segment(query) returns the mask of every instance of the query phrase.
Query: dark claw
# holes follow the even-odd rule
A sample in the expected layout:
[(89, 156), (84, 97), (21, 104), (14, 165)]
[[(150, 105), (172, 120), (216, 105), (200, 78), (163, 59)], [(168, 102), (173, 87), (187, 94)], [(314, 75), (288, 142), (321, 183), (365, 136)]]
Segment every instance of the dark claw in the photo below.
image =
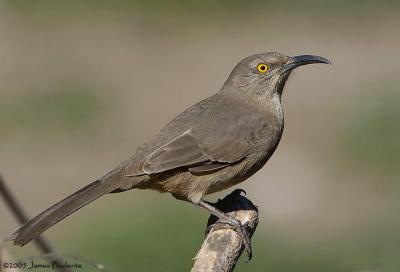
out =
[(245, 196), (247, 194), (245, 190), (243, 189), (236, 189), (231, 193), (235, 194), (240, 195), (243, 193)]

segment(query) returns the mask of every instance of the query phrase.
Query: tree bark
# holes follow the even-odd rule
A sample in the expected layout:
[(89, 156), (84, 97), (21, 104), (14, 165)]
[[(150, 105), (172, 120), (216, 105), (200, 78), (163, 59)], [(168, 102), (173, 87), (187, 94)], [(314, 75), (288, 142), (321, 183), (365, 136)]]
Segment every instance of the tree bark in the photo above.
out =
[[(211, 271), (215, 272), (226, 271), (233, 271), (239, 258), (243, 251), (244, 247), (239, 235), (237, 233), (231, 226), (221, 221), (213, 215), (211, 215), (208, 221), (207, 228), (207, 235), (202, 245), (195, 258), (195, 262), (191, 272), (200, 272)], [(256, 206), (251, 201), (241, 194), (241, 193), (245, 191), (237, 189), (223, 199), (218, 201), (215, 205), (215, 207), (235, 218), (243, 224), (247, 224), (247, 230), (251, 238), (258, 224), (258, 211)]]

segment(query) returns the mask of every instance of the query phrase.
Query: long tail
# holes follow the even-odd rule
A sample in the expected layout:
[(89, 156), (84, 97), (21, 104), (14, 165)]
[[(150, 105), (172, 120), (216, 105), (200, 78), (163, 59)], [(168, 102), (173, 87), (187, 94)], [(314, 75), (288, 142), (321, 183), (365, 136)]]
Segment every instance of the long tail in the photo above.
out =
[(13, 240), (15, 245), (19, 245), (22, 246), (29, 242), (38, 236), (43, 232), (55, 224), (69, 215), (103, 195), (113, 191), (120, 187), (120, 180), (117, 176), (111, 175), (107, 175), (107, 176), (88, 185), (52, 206), (26, 223), (20, 227), (9, 236), (6, 240)]

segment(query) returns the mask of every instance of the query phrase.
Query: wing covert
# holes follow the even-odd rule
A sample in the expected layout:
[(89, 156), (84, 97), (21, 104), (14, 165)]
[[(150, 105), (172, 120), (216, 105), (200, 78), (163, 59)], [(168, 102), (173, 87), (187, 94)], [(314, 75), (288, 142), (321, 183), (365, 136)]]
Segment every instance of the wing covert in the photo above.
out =
[[(181, 167), (189, 167), (195, 165), (209, 164), (211, 162), (218, 162), (220, 165), (234, 163), (240, 160), (246, 156), (250, 148), (250, 143), (229, 138), (224, 140), (218, 139), (218, 141), (202, 141), (200, 137), (196, 137), (196, 134), (189, 130), (188, 130), (164, 145), (154, 151), (148, 155), (142, 164), (141, 169), (147, 174), (153, 174)], [(218, 167), (218, 169), (222, 169), (224, 167)]]

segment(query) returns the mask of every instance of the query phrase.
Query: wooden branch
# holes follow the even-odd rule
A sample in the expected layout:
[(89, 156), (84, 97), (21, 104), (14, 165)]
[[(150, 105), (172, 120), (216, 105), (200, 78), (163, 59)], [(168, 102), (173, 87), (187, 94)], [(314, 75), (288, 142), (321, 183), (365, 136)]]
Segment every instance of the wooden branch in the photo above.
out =
[[(191, 271), (194, 272), (200, 272), (211, 271), (216, 272), (225, 271), (233, 271), (238, 260), (244, 249), (243, 243), (235, 230), (229, 225), (220, 221), (219, 219), (212, 215), (211, 215), (208, 221), (207, 228), (207, 236), (196, 256), (194, 265)], [(243, 224), (248, 224), (247, 231), (248, 229), (251, 238), (258, 224), (258, 211), (256, 206), (251, 201), (241, 194), (241, 193), (245, 191), (237, 189), (223, 199), (218, 201), (215, 206), (222, 211), (237, 219)]]
[[(25, 213), (14, 196), (8, 188), (2, 176), (0, 176), (0, 194), (8, 207), (17, 220), (17, 222), (21, 225), (29, 221), (29, 217)], [(49, 242), (42, 236), (40, 236), (33, 240), (36, 245), (41, 253), (46, 254), (48, 260), (51, 262), (54, 261), (61, 266), (55, 269), (61, 272), (69, 272), (72, 270), (65, 268), (63, 268), (62, 265), (65, 261), (63, 259), (53, 254), (54, 252), (53, 248)]]

